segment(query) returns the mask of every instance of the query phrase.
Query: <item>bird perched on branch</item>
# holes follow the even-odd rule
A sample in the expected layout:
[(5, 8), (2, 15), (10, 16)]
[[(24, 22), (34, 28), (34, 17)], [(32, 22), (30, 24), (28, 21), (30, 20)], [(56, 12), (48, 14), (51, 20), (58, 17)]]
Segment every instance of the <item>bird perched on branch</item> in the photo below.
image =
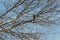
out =
[(33, 16), (33, 20), (37, 20), (36, 19), (38, 16), (38, 14), (34, 14)]

